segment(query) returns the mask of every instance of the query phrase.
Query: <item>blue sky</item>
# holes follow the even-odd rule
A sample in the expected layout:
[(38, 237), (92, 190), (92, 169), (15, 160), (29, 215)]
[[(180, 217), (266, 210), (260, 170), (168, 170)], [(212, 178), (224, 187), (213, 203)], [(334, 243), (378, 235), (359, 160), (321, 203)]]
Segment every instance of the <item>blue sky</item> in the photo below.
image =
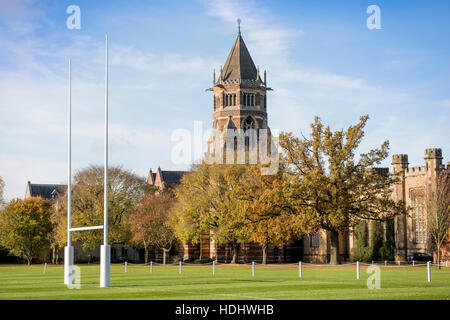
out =
[[(193, 131), (194, 121), (203, 121), (204, 130), (209, 129), (212, 117), (212, 96), (204, 90), (211, 86), (213, 68), (218, 70), (225, 61), (236, 37), (236, 18), (242, 18), (242, 34), (255, 63), (267, 72), (268, 83), (273, 89), (268, 98), (269, 125), (272, 129), (307, 133), (316, 114), (336, 130), (357, 121), (363, 113), (370, 116), (361, 152), (380, 145), (385, 139), (391, 142), (391, 153), (408, 153), (411, 166), (423, 165), (424, 148), (442, 147), (445, 162), (449, 161), (450, 145), (450, 63), (450, 3), (446, 1), (354, 1), (345, 3), (334, 1), (132, 1), (64, 1), (0, 0), (0, 175), (6, 180), (6, 198), (24, 197), (26, 183), (66, 183), (67, 107), (67, 59), (72, 57), (73, 161), (74, 171), (90, 164), (103, 164), (104, 33), (108, 31), (110, 43), (110, 163), (131, 169), (144, 177), (150, 168), (185, 169), (189, 166), (171, 161), (171, 133), (180, 127)], [(81, 30), (68, 30), (66, 8), (73, 3), (81, 8)], [(381, 8), (381, 30), (368, 30), (366, 8), (373, 3)], [(389, 158), (382, 165), (389, 166)]]

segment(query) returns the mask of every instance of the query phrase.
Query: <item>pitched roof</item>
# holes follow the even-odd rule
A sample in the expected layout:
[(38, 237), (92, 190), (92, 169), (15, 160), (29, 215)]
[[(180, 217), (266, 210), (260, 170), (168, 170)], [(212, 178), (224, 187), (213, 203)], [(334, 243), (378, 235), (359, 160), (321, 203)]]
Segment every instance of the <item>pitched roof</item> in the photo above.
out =
[(29, 195), (31, 197), (41, 197), (44, 199), (52, 199), (60, 193), (62, 193), (66, 190), (67, 186), (68, 185), (52, 184), (32, 184), (28, 181)]
[(164, 182), (171, 183), (178, 183), (180, 182), (182, 177), (188, 171), (167, 171), (165, 170), (160, 172), (162, 172), (162, 179)]
[(251, 80), (255, 81), (260, 80), (257, 70), (248, 50), (244, 42), (240, 32), (239, 32), (235, 42), (227, 59), (220, 75), (219, 82), (235, 82), (239, 83), (243, 80)]

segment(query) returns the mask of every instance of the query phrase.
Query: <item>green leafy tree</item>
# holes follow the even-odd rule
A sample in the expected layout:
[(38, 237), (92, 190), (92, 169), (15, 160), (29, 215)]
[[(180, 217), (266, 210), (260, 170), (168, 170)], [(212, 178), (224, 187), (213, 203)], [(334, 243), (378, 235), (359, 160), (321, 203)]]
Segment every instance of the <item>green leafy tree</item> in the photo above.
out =
[(250, 240), (261, 245), (262, 251), (262, 263), (267, 264), (267, 251), (270, 246), (279, 246), (288, 245), (296, 239), (301, 238), (302, 234), (297, 232), (295, 225), (295, 216), (283, 214), (286, 208), (282, 206), (280, 201), (284, 196), (282, 187), (284, 183), (284, 169), (281, 165), (276, 174), (270, 175), (261, 175), (262, 164), (257, 165), (247, 165), (238, 185), (233, 190), (233, 197), (240, 200), (242, 212), (248, 222), (247, 227), (250, 233)]
[[(147, 184), (145, 179), (121, 167), (109, 167), (108, 176), (109, 180), (108, 189), (108, 226), (109, 224), (108, 237), (110, 243), (125, 243), (130, 239), (130, 235), (125, 223), (125, 216), (131, 213), (147, 191), (154, 188)], [(104, 197), (104, 167), (92, 165), (78, 171), (73, 178), (72, 191), (72, 227), (103, 225)], [(94, 248), (102, 243), (103, 237), (103, 230), (89, 230), (72, 233), (73, 240), (82, 242), (85, 250), (91, 252)], [(59, 199), (60, 206), (58, 209), (61, 213), (54, 218), (59, 221), (60, 230), (57, 237), (59, 241), (63, 239), (63, 231), (66, 227), (62, 227), (66, 219), (62, 219), (62, 214), (67, 215), (67, 191)]]
[(198, 244), (203, 233), (209, 233), (218, 245), (230, 244), (233, 249), (232, 263), (237, 263), (240, 244), (248, 240), (250, 235), (247, 226), (248, 222), (243, 214), (240, 200), (234, 196), (234, 189), (239, 187), (240, 181), (245, 171), (245, 165), (210, 165), (204, 163), (194, 166), (193, 170), (184, 176), (180, 185), (175, 190), (177, 201), (174, 207), (170, 224), (178, 238), (189, 243)]
[(24, 200), (16, 199), (12, 200), (0, 213), (0, 244), (9, 249), (12, 253), (22, 255), (26, 258), (28, 265), (30, 265), (33, 259), (42, 253), (48, 251), (50, 240), (50, 234), (52, 230), (51, 215), (51, 202), (38, 197), (31, 197)]
[(0, 178), (0, 210), (3, 209), (4, 205), (5, 205), (4, 194), (4, 190), (5, 184), (1, 176)]
[(380, 251), (383, 245), (383, 235), (382, 231), (381, 222), (377, 221), (371, 221), (371, 238), (370, 236), (371, 242), (370, 240), (369, 254), (370, 260), (375, 261), (376, 261), (380, 260), (381, 256), (380, 255)]
[(386, 239), (383, 245), (380, 249), (380, 256), (382, 260), (387, 261), (392, 261), (394, 260), (395, 248), (395, 238), (394, 219), (390, 219), (385, 222), (385, 229)]
[[(53, 226), (52, 231), (50, 237), (51, 261), (53, 264), (57, 264), (59, 261), (59, 252), (67, 243), (67, 209), (64, 205), (62, 196), (59, 196), (53, 204), (52, 208), (51, 221)], [(67, 197), (66, 193), (63, 194)]]
[(330, 231), (330, 264), (340, 263), (339, 250), (339, 231), (346, 232), (360, 220), (370, 220), (385, 221), (400, 213), (405, 213), (404, 204), (391, 200), (391, 189), (396, 180), (392, 175), (378, 175), (373, 167), (388, 157), (388, 141), (384, 142), (380, 147), (360, 155), (359, 159), (355, 159), (355, 152), (360, 145), (364, 135), (364, 128), (369, 117), (364, 115), (356, 125), (351, 125), (345, 130), (332, 131), (329, 126), (325, 127), (318, 116), (311, 126), (312, 132), (309, 138), (304, 137), (300, 138), (296, 137), (291, 133), (281, 133), (279, 140), (284, 154), (283, 161), (286, 161), (290, 169), (290, 177), (286, 178), (289, 189), (287, 196), (292, 211), (300, 216), (299, 222), (301, 227), (305, 228), (324, 229)]
[(354, 229), (355, 243), (354, 242), (353, 252), (353, 256), (355, 260), (360, 261), (367, 261), (369, 260), (369, 256), (370, 254), (368, 244), (367, 246), (368, 240), (368, 233), (367, 222), (365, 221), (359, 221), (356, 225)]

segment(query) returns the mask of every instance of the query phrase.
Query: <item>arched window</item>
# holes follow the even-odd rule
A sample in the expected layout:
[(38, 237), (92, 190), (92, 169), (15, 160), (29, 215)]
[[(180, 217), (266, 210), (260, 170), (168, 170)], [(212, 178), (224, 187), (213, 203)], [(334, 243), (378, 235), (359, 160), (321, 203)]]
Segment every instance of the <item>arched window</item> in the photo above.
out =
[(244, 127), (244, 131), (247, 131), (249, 129), (255, 129), (255, 126), (253, 121), (251, 117), (247, 117), (244, 122), (243, 129)]

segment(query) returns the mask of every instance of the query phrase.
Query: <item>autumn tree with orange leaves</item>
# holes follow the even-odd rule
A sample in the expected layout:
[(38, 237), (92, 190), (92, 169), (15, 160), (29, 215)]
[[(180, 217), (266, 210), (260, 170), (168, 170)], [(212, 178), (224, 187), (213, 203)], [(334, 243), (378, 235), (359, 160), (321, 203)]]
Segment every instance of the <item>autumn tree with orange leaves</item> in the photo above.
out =
[(160, 193), (153, 192), (147, 194), (140, 202), (136, 208), (128, 218), (128, 223), (132, 236), (131, 241), (133, 244), (144, 248), (145, 252), (145, 263), (148, 263), (150, 248), (154, 247), (163, 250), (163, 263), (166, 264), (168, 254), (170, 250), (176, 242), (176, 238), (172, 230), (167, 224), (170, 211), (174, 201), (174, 197), (170, 193), (166, 192)]

